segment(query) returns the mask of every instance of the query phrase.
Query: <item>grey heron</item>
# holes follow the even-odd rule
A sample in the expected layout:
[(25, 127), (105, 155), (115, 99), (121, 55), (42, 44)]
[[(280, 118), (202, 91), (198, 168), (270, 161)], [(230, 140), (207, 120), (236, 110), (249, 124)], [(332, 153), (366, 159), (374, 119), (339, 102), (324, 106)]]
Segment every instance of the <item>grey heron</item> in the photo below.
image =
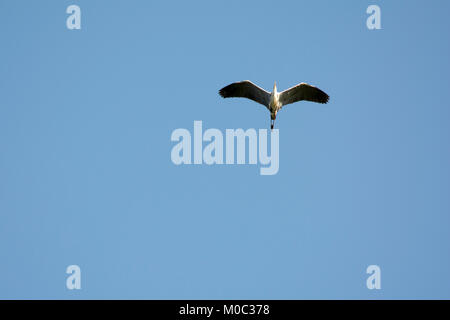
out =
[(277, 115), (277, 112), (285, 105), (304, 100), (324, 104), (329, 101), (329, 97), (325, 92), (314, 86), (305, 83), (301, 83), (281, 92), (277, 93), (276, 81), (271, 93), (261, 88), (250, 81), (246, 80), (245, 81), (237, 82), (231, 84), (219, 90), (219, 94), (224, 98), (238, 97), (250, 99), (265, 106), (270, 111), (271, 119), (271, 129), (273, 129), (275, 120)]

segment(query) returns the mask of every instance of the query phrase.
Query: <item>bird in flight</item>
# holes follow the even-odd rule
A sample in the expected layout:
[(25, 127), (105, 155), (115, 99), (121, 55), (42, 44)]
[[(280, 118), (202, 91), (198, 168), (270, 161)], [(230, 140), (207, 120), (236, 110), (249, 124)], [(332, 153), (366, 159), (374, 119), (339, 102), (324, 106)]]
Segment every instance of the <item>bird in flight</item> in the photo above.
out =
[(245, 81), (237, 82), (231, 84), (219, 90), (219, 94), (224, 98), (238, 97), (250, 99), (265, 106), (270, 111), (271, 119), (271, 129), (273, 129), (275, 120), (278, 112), (285, 105), (304, 100), (314, 102), (325, 104), (329, 101), (329, 96), (324, 92), (318, 88), (305, 83), (301, 83), (286, 90), (278, 93), (277, 91), (276, 82), (275, 82), (272, 93), (269, 92), (261, 88), (250, 81), (246, 80)]

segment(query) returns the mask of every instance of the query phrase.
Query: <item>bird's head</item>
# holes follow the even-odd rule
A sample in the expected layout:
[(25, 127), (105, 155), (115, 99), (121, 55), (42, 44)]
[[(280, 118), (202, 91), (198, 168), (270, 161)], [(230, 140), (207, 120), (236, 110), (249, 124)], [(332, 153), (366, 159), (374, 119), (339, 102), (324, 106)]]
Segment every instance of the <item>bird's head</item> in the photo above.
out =
[(274, 83), (273, 92), (276, 93), (277, 92), (276, 81)]

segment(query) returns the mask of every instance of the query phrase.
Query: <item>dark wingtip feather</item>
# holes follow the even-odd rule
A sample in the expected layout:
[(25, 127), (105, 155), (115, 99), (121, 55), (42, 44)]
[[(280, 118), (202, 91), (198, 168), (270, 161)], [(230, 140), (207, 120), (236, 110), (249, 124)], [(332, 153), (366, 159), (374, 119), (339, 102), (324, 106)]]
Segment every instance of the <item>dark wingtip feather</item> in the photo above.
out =
[(219, 94), (222, 98), (226, 98), (229, 97), (229, 93), (228, 95), (227, 90), (229, 86), (229, 85), (225, 87), (223, 87), (223, 88), (219, 90)]
[(319, 89), (318, 89), (320, 92), (319, 100), (318, 102), (323, 104), (327, 104), (329, 102), (329, 98), (330, 98), (328, 94), (327, 94), (323, 91)]

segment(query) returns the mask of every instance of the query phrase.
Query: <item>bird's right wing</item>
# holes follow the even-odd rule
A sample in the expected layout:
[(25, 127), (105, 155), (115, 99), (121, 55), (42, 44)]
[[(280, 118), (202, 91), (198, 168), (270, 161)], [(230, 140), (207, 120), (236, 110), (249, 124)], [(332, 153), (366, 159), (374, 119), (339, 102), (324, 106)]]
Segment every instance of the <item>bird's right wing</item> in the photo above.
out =
[(286, 90), (281, 92), (279, 98), (282, 105), (285, 105), (304, 100), (314, 102), (325, 104), (329, 101), (329, 96), (324, 92), (318, 88), (314, 86), (305, 83), (301, 83), (297, 85)]
[(224, 98), (237, 97), (246, 98), (250, 99), (267, 107), (269, 107), (270, 97), (270, 93), (254, 84), (249, 80), (233, 83), (223, 88), (218, 93)]

